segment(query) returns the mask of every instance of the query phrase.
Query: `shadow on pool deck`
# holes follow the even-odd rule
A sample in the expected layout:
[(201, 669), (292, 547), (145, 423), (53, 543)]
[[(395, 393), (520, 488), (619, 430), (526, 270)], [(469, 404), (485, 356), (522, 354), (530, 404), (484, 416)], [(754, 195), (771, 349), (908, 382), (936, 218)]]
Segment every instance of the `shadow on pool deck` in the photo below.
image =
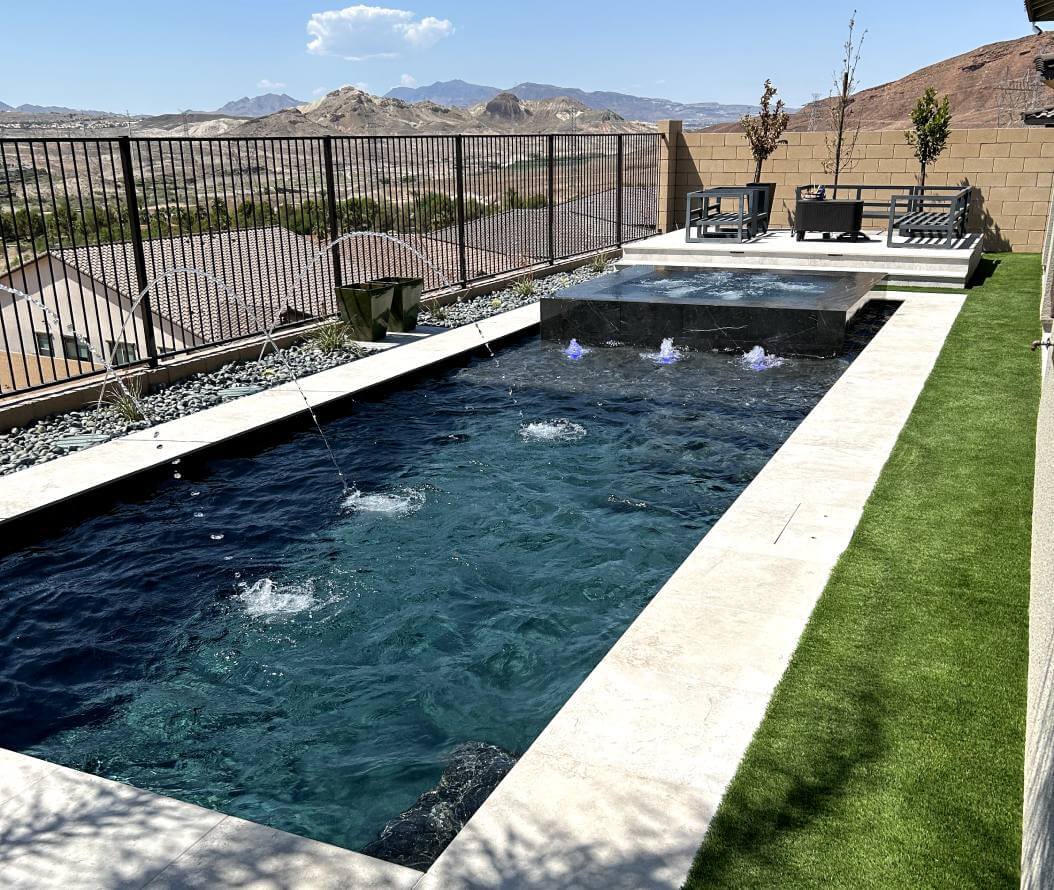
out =
[[(608, 888), (677, 887), (681, 882), (700, 838), (698, 819), (706, 821), (710, 814), (700, 810), (681, 820), (684, 799), (662, 806), (659, 800), (593, 800), (577, 814), (595, 827), (596, 843), (563, 843), (558, 835), (550, 837), (548, 854), (540, 861), (536, 858), (539, 836), (549, 834), (551, 825), (519, 823), (484, 841), (474, 836), (468, 845), (469, 857), (448, 863), (442, 876), (420, 878), (422, 873), (138, 790), (129, 786), (37, 762), (43, 775), (19, 795), (0, 803), (0, 869), (6, 887), (191, 888), (434, 888)], [(616, 824), (605, 824), (613, 813), (620, 814)], [(628, 839), (626, 855), (621, 852), (622, 838)]]
[[(5, 887), (181, 888), (192, 887), (313, 888), (346, 887), (411, 888), (420, 877), (420, 873), (219, 813), (63, 768), (54, 769), (41, 761), (24, 761), (11, 771), (5, 770), (5, 779), (19, 771), (39, 770), (41, 775), (20, 793), (0, 804), (0, 869)], [(6, 780), (4, 792), (15, 790)]]

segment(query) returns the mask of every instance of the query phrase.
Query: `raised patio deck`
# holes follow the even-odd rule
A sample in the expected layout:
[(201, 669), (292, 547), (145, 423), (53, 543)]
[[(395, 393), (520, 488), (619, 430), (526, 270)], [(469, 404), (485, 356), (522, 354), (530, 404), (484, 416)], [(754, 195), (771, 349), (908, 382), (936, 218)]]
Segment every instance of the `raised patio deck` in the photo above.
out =
[(894, 242), (906, 245), (892, 248), (886, 245), (886, 232), (875, 229), (866, 232), (872, 240), (865, 242), (825, 241), (815, 234), (798, 243), (791, 230), (773, 230), (742, 243), (728, 239), (710, 239), (704, 242), (686, 243), (684, 230), (677, 230), (626, 245), (619, 265), (666, 265), (695, 267), (809, 271), (884, 272), (887, 285), (963, 288), (973, 273), (982, 255), (982, 237), (975, 234), (968, 235), (958, 247), (951, 249), (929, 246), (917, 239), (907, 240), (895, 236)]

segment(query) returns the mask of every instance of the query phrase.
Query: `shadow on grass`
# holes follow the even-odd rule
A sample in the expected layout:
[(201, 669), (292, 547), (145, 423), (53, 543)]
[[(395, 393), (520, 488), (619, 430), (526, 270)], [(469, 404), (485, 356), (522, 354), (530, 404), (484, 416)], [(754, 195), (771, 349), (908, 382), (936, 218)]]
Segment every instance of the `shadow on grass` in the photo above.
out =
[(1000, 264), (1000, 260), (995, 258), (987, 257), (982, 257), (969, 281), (966, 285), (967, 289), (971, 289), (980, 287), (987, 283), (990, 278), (995, 274)]
[[(753, 768), (748, 772), (741, 769), (731, 785), (707, 835), (707, 841), (685, 884), (685, 888), (739, 887), (744, 876), (752, 871), (749, 862), (754, 860), (766, 872), (774, 863), (793, 885), (793, 862), (788, 860), (785, 848), (795, 835), (830, 814), (849, 792), (852, 780), (882, 756), (885, 746), (881, 714), (884, 695), (876, 686), (872, 676), (859, 677), (854, 701), (832, 709), (832, 713), (802, 711), (788, 695), (777, 693), (759, 733), (743, 761)], [(799, 734), (803, 722), (811, 728), (806, 741)], [(832, 687), (827, 702), (844, 693)]]

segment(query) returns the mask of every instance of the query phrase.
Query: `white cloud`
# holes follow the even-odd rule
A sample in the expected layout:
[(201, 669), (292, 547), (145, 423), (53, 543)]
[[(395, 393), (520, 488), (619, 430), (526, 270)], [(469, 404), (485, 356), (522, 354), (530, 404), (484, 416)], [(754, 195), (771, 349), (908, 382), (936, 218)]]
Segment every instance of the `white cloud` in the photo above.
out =
[(324, 87), (319, 87), (312, 90), (313, 95), (322, 95), (330, 92), (328, 88)]
[(395, 58), (408, 49), (423, 49), (454, 33), (454, 26), (449, 20), (426, 16), (419, 19), (415, 12), (376, 6), (356, 5), (340, 9), (315, 13), (310, 16), (306, 28), (310, 38), (307, 47), (309, 53), (320, 55), (335, 55), (350, 61), (360, 61), (377, 58)]
[(264, 78), (258, 81), (257, 86), (258, 88), (267, 90), (280, 89), (287, 85), (283, 82), (278, 82), (272, 81), (266, 78)]
[(409, 74), (402, 74), (399, 82), (402, 87), (412, 88), (417, 86), (417, 82), (416, 78)]

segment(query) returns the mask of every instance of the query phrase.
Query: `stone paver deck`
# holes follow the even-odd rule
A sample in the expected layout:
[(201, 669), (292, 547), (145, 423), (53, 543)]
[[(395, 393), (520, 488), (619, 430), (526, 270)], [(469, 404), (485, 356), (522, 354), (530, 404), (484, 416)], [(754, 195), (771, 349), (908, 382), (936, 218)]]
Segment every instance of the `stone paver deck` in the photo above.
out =
[(797, 242), (792, 231), (774, 229), (746, 242), (715, 238), (700, 242), (686, 242), (683, 228), (626, 244), (619, 265), (662, 265), (717, 268), (743, 268), (772, 271), (845, 271), (886, 273), (888, 284), (951, 288), (963, 288), (981, 259), (982, 243), (978, 235), (969, 235), (956, 247), (949, 249), (915, 244), (895, 235), (895, 242), (903, 246), (890, 248), (886, 244), (885, 229), (868, 230), (869, 242), (825, 241), (813, 233), (805, 241)]
[(310, 840), (0, 748), (0, 886), (7, 888), (198, 888), (251, 888), (257, 890), (284, 888), (387, 888), (405, 890), (414, 886), (422, 873), (340, 848)]

